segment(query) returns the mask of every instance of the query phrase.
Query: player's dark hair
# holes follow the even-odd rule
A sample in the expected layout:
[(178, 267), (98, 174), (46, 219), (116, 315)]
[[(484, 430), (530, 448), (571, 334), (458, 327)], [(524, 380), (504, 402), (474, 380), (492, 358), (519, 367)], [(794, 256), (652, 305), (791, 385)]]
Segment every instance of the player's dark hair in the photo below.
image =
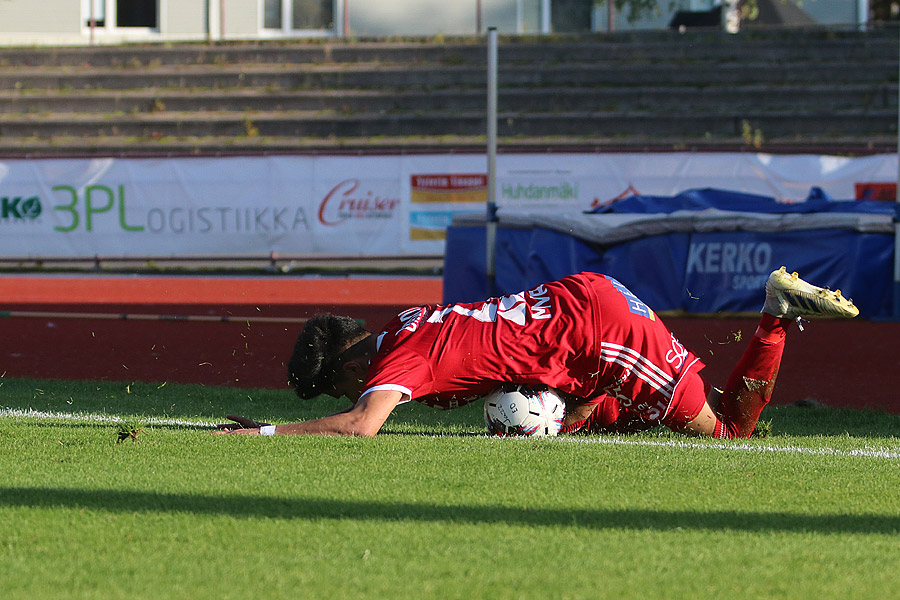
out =
[(339, 370), (341, 355), (369, 334), (354, 318), (333, 315), (325, 313), (316, 315), (306, 322), (297, 339), (288, 367), (289, 383), (301, 399), (308, 399), (329, 391)]

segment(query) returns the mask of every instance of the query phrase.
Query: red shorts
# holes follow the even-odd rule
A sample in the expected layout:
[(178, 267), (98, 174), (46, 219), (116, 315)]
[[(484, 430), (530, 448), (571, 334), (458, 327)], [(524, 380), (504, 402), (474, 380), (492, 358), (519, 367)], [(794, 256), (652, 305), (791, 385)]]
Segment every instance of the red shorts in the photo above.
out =
[(684, 375), (680, 381), (669, 412), (661, 422), (674, 431), (682, 431), (686, 424), (698, 416), (706, 403), (711, 386), (698, 372), (691, 370)]
[(615, 398), (605, 395), (593, 398), (586, 403), (595, 407), (585, 420), (565, 426), (559, 433), (633, 433), (649, 429), (661, 424), (677, 431), (683, 430), (685, 425), (698, 416), (705, 405), (710, 386), (698, 373), (692, 369), (684, 375), (680, 381), (669, 412), (661, 422), (644, 419), (639, 415), (620, 404)]

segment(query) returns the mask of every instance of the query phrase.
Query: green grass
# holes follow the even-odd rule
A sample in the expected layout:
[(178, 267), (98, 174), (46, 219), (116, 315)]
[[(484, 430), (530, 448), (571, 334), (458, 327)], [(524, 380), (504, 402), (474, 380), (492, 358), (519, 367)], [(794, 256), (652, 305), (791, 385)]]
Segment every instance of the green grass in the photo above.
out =
[[(7, 409), (0, 417), (0, 564), (3, 598), (695, 598), (893, 598), (900, 565), (900, 463), (900, 416), (885, 413), (771, 406), (764, 414), (775, 428), (770, 438), (738, 442), (703, 441), (657, 431), (630, 438), (499, 439), (484, 437), (479, 405), (442, 413), (413, 404), (400, 407), (377, 438), (212, 436), (181, 421), (214, 422), (228, 411), (275, 423), (299, 420), (345, 408), (339, 401), (298, 402), (288, 392), (183, 386), (0, 379), (0, 407), (82, 415), (82, 419), (12, 416)], [(138, 433), (118, 443), (123, 426)], [(87, 415), (105, 415), (111, 422), (91, 422)]]

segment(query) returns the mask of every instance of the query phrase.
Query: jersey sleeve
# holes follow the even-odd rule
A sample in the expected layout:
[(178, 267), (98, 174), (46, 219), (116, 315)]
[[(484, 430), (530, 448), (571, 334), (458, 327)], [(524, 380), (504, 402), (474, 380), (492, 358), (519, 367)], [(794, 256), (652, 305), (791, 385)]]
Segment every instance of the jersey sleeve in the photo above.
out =
[(427, 359), (414, 349), (408, 348), (402, 341), (405, 336), (399, 335), (403, 328), (393, 321), (379, 337), (378, 350), (370, 365), (364, 395), (371, 391), (380, 390), (399, 391), (412, 399), (428, 394), (433, 389), (434, 379), (433, 369)]

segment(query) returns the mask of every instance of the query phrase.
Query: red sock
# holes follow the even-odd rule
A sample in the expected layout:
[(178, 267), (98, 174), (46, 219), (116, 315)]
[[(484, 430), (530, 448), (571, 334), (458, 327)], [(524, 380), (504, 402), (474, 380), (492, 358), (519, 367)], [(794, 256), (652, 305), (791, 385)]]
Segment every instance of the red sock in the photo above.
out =
[(748, 437), (752, 434), (762, 410), (770, 400), (781, 362), (786, 334), (792, 320), (780, 318), (764, 313), (761, 318), (757, 329), (742, 357), (730, 375), (723, 392), (719, 411), (726, 438)]
[(768, 341), (773, 342), (783, 341), (787, 331), (793, 321), (792, 319), (782, 318), (776, 317), (767, 313), (762, 313), (757, 329), (754, 335)]

